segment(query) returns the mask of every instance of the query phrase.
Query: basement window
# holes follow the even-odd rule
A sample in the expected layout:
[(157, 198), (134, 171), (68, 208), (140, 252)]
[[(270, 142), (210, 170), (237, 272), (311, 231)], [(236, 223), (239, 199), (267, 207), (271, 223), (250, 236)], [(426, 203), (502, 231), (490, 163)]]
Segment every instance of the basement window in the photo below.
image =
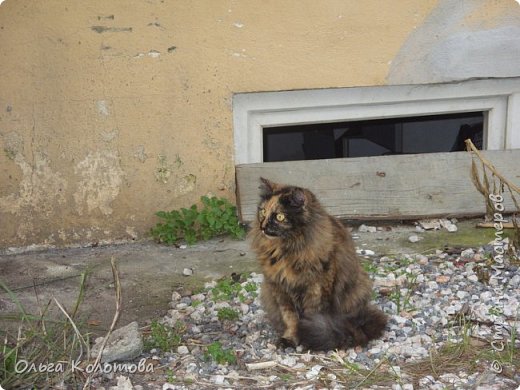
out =
[(355, 121), (273, 127), (263, 128), (263, 162), (326, 159), (330, 158), (357, 157), (461, 151), (465, 150), (465, 139), (470, 138), (477, 148), (482, 149), (484, 134), (484, 112), (472, 112), (441, 115)]
[(242, 93), (233, 96), (233, 108), (235, 163), (242, 164), (313, 159), (371, 156), (389, 156), (399, 154), (447, 152), (461, 150), (461, 141), (467, 131), (478, 147), (484, 150), (520, 149), (520, 77), (502, 79), (476, 80), (445, 84), (362, 87), (272, 92)]

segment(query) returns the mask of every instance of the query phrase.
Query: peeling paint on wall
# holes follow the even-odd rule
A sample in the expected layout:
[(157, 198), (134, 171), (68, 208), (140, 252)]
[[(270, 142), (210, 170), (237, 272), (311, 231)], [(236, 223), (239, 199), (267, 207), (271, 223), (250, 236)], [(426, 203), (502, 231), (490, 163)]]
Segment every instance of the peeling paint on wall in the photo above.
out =
[(145, 153), (145, 149), (144, 145), (138, 145), (135, 152), (134, 157), (138, 159), (141, 163), (143, 163), (148, 159), (148, 155)]
[(119, 132), (118, 129), (114, 129), (111, 131), (102, 131), (101, 134), (101, 138), (102, 138), (104, 142), (110, 142), (117, 138), (119, 136)]
[(113, 211), (111, 204), (118, 195), (123, 181), (124, 173), (120, 165), (120, 159), (117, 152), (109, 151), (99, 152), (90, 152), (85, 159), (76, 165), (74, 169), (76, 174), (81, 178), (78, 184), (78, 188), (74, 194), (74, 199), (76, 203), (78, 212), (81, 216), (86, 208), (89, 213), (98, 208), (105, 215), (110, 215)]
[(192, 174), (188, 174), (180, 179), (176, 184), (176, 186), (174, 192), (175, 196), (184, 195), (194, 191), (196, 183), (196, 176)]
[(96, 106), (98, 111), (100, 115), (104, 116), (108, 116), (110, 115), (106, 100), (99, 100), (96, 102)]
[(142, 58), (146, 56), (153, 58), (158, 58), (161, 56), (161, 52), (160, 52), (156, 50), (151, 50), (147, 53), (139, 53), (134, 56), (134, 58)]
[[(15, 160), (16, 156), (23, 153), (23, 137), (19, 133), (15, 132), (9, 132), (2, 137), (4, 141), (4, 152), (7, 157), (11, 160)], [(0, 136), (2, 136), (1, 132)]]
[(158, 155), (158, 162), (159, 166), (156, 169), (155, 174), (156, 180), (162, 183), (166, 184), (168, 181), (171, 174), (171, 169), (167, 161), (167, 160), (166, 156), (162, 155)]
[(16, 164), (22, 170), (22, 178), (19, 184), (19, 189), (17, 193), (13, 193), (0, 198), (0, 212), (9, 213), (20, 215), (24, 211), (35, 213), (41, 213), (48, 217), (53, 213), (55, 205), (65, 203), (65, 191), (67, 187), (67, 183), (61, 174), (53, 171), (48, 160), (45, 156), (37, 156), (34, 165), (29, 164), (19, 149), (11, 149), (9, 153), (14, 153), (13, 159)]

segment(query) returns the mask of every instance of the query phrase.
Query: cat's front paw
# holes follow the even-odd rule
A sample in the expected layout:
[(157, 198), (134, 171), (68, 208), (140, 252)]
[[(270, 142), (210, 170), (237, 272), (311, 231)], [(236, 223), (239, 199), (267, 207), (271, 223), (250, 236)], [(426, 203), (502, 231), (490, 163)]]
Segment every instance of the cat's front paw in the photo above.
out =
[(291, 348), (296, 348), (296, 347), (298, 344), (297, 340), (293, 339), (295, 338), (280, 337), (278, 340), (277, 345), (277, 347), (283, 349), (293, 347)]

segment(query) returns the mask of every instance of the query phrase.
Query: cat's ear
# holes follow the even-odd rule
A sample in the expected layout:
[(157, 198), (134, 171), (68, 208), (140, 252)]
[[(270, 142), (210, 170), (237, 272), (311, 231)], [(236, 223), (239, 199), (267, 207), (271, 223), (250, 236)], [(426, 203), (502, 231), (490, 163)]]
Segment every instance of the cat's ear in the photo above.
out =
[(262, 198), (267, 198), (271, 196), (274, 192), (275, 186), (275, 184), (270, 181), (269, 180), (262, 177), (260, 179), (260, 184), (259, 188), (260, 190), (260, 194)]
[(289, 200), (289, 205), (292, 207), (297, 208), (301, 208), (305, 205), (306, 201), (306, 196), (304, 190), (300, 188), (295, 188), (291, 193), (288, 200)]

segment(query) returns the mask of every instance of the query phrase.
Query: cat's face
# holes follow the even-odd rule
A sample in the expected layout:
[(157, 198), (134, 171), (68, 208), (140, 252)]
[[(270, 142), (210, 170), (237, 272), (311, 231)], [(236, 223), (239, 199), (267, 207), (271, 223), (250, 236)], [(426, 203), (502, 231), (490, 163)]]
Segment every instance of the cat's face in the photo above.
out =
[(307, 196), (304, 190), (300, 188), (291, 186), (284, 186), (274, 183), (262, 178), (261, 191), (261, 200), (258, 207), (258, 222), (260, 230), (269, 238), (288, 238), (295, 234), (299, 233), (305, 224), (306, 205), (308, 201)]

